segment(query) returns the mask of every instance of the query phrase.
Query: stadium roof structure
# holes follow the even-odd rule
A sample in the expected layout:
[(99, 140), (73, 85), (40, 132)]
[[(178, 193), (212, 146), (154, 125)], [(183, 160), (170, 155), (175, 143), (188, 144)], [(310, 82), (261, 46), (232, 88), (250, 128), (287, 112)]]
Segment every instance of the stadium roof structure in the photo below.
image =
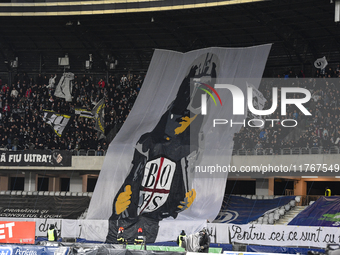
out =
[[(113, 6), (104, 8), (117, 11), (98, 12), (107, 14), (89, 14), (85, 5), (78, 5), (85, 11), (76, 15), (71, 11), (65, 13), (47, 12), (53, 8), (47, 3), (24, 4), (16, 3), (0, 4), (0, 73), (8, 71), (54, 73), (61, 68), (58, 64), (58, 58), (68, 55), (70, 63), (70, 71), (81, 72), (86, 70), (86, 62), (92, 54), (92, 72), (110, 72), (110, 63), (114, 63), (115, 70), (147, 71), (154, 49), (165, 49), (183, 52), (206, 47), (243, 47), (271, 43), (273, 44), (267, 64), (265, 75), (270, 76), (281, 73), (289, 68), (296, 70), (304, 69), (306, 74), (311, 74), (315, 71), (313, 64), (316, 59), (325, 56), (330, 64), (338, 64), (340, 57), (340, 28), (334, 20), (335, 4), (328, 0), (298, 0), (247, 1), (244, 4), (240, 1), (177, 0), (151, 1), (127, 1), (119, 12), (119, 4), (112, 0)], [(146, 3), (149, 9), (129, 9), (127, 2), (133, 2), (142, 8)], [(10, 64), (18, 57), (18, 68)], [(44, 6), (40, 15), (31, 15), (39, 10)], [(65, 1), (59, 0), (61, 6), (65, 6)], [(179, 8), (185, 5), (189, 8)], [(169, 5), (173, 8), (163, 8)], [(76, 5), (77, 2), (68, 1)]]

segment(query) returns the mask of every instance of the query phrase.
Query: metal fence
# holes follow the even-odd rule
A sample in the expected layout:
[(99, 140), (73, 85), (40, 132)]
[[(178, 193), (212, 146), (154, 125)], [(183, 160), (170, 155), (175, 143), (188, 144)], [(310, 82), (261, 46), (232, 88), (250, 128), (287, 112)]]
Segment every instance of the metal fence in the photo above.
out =
[[(252, 155), (294, 155), (317, 154), (340, 154), (340, 152), (339, 147), (332, 147), (328, 148), (318, 147), (310, 147), (312, 148), (303, 147), (301, 148), (298, 147), (294, 148), (284, 148), (276, 150), (272, 149), (273, 148), (261, 149), (250, 149), (246, 150), (242, 149), (237, 150), (233, 150), (233, 155), (247, 156)], [(72, 151), (72, 155), (75, 156), (105, 156), (107, 151), (86, 150), (82, 149), (75, 151), (77, 150)]]
[(246, 149), (233, 150), (233, 155), (247, 156), (250, 155), (294, 155), (315, 154), (339, 154), (339, 148), (337, 147), (324, 148), (322, 147), (313, 147), (309, 148), (305, 147), (301, 148), (297, 147), (295, 148), (285, 148), (274, 150), (273, 148), (261, 149), (263, 148), (255, 149), (250, 149), (244, 150)]
[[(321, 195), (295, 195), (296, 196), (300, 198), (297, 200), (295, 205), (298, 206), (306, 206), (310, 205), (321, 197), (323, 196)], [(249, 199), (258, 200), (273, 199), (277, 198), (284, 197), (283, 195), (247, 195), (233, 194), (229, 194), (231, 195), (244, 197)], [(294, 195), (294, 191), (292, 189), (292, 192), (288, 195), (290, 196), (294, 196)]]
[(94, 149), (90, 150), (86, 150), (82, 149), (80, 150), (73, 150), (72, 153), (73, 156), (105, 156), (107, 151), (102, 151), (92, 150)]

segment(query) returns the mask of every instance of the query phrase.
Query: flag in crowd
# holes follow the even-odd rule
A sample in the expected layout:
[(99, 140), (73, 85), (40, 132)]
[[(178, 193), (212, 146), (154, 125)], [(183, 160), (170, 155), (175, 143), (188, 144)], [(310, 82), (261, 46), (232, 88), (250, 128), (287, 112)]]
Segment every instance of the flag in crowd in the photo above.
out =
[(74, 79), (74, 74), (69, 72), (70, 73), (64, 73), (59, 82), (57, 86), (54, 94), (56, 97), (63, 98), (67, 101), (65, 102), (72, 102), (72, 95), (71, 97), (72, 91), (72, 82)]
[(95, 125), (95, 130), (99, 131), (100, 133), (105, 134), (105, 121), (104, 116), (105, 112), (104, 110), (105, 106), (105, 102), (103, 97), (94, 107), (91, 111), (94, 116), (96, 122)]
[(325, 56), (322, 58), (317, 59), (314, 63), (315, 68), (322, 69), (324, 69), (328, 64), (328, 63)]
[(43, 120), (53, 128), (56, 134), (60, 137), (62, 136), (67, 129), (70, 124), (71, 124), (71, 120), (73, 119), (73, 116), (71, 115), (57, 113), (49, 110), (43, 110)]
[(79, 108), (75, 108), (75, 114), (78, 115), (80, 116), (78, 117), (90, 118), (94, 118), (94, 114), (92, 112), (85, 109)]

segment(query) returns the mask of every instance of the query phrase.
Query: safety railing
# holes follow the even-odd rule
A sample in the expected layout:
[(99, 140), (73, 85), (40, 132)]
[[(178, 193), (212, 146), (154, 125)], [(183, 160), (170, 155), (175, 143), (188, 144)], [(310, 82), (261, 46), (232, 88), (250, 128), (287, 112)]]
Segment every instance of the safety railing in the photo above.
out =
[(252, 149), (245, 149), (233, 150), (232, 155), (246, 156), (253, 155), (294, 155), (315, 154), (339, 154), (340, 152), (339, 147), (313, 147), (309, 148), (305, 147), (299, 148), (301, 147), (297, 147), (293, 148), (284, 148), (278, 149), (270, 148), (262, 149), (264, 148)]
[(93, 193), (94, 192), (76, 192), (56, 191), (18, 191), (8, 190), (6, 191), (0, 191), (0, 195), (22, 196), (87, 196), (92, 197)]

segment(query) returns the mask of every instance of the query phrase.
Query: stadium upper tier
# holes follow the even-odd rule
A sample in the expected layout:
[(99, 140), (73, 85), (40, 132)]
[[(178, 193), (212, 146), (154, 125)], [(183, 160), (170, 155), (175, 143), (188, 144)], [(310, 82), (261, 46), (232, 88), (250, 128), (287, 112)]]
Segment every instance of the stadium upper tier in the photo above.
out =
[[(205, 1), (197, 0), (129, 1), (40, 1), (14, 1), (0, 4), (0, 72), (45, 72), (50, 73), (63, 70), (58, 64), (58, 58), (69, 54), (71, 71), (77, 73), (88, 71), (85, 63), (91, 53), (93, 60), (90, 72), (111, 72), (112, 57), (118, 61), (115, 70), (147, 71), (154, 49), (165, 49), (183, 52), (210, 47), (249, 47), (262, 44), (273, 44), (266, 66), (265, 76), (270, 77), (276, 73), (284, 72), (289, 67), (303, 70), (308, 76), (312, 75), (314, 61), (318, 58), (326, 56), (329, 63), (336, 64), (339, 58), (339, 28), (334, 20), (334, 4), (326, 0), (281, 1)], [(17, 66), (10, 64), (18, 58)]]

